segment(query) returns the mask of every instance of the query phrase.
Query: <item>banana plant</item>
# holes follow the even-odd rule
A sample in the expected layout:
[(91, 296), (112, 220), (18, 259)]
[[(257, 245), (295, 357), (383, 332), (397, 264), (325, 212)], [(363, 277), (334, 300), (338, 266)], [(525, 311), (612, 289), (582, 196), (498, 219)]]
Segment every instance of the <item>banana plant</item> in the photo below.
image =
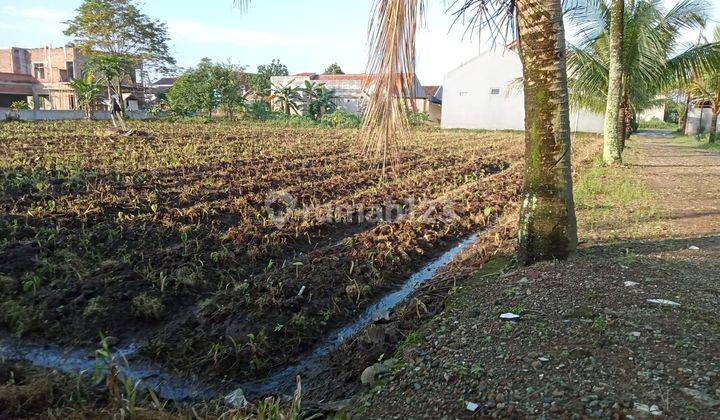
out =
[(78, 106), (84, 111), (85, 117), (87, 120), (92, 119), (92, 107), (101, 91), (101, 87), (95, 80), (92, 74), (87, 74), (80, 78), (75, 78), (70, 81), (70, 85), (75, 92)]
[(298, 112), (299, 108), (298, 103), (302, 101), (301, 88), (292, 85), (294, 81), (294, 78), (285, 85), (279, 84), (272, 84), (272, 92), (270, 97), (272, 101), (278, 104), (288, 118), (291, 114), (291, 111)]

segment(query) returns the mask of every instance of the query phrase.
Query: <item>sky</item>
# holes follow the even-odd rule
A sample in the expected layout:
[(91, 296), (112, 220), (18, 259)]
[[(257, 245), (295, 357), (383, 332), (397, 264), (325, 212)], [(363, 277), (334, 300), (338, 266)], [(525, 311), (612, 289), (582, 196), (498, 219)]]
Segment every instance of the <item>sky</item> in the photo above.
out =
[[(276, 58), (287, 66), (291, 74), (303, 72), (322, 72), (330, 63), (337, 62), (346, 73), (363, 73), (367, 58), (367, 29), (372, 0), (255, 0), (247, 11), (243, 12), (233, 6), (233, 0), (138, 0), (143, 12), (168, 24), (171, 51), (181, 67), (190, 68), (206, 56), (216, 61), (228, 61), (245, 66), (249, 71)], [(488, 48), (487, 41), (479, 41), (477, 34), (467, 36), (461, 23), (452, 27), (454, 17), (446, 13), (442, 4), (452, 2), (437, 0), (430, 0), (425, 25), (418, 31), (417, 52), (417, 75), (424, 85), (441, 84), (445, 74)], [(60, 46), (72, 40), (61, 34), (65, 27), (62, 22), (72, 18), (82, 0), (0, 0), (0, 47), (35, 47), (47, 45)], [(720, 6), (715, 7), (712, 26), (720, 22)], [(685, 35), (688, 40), (698, 38), (696, 33)], [(663, 0), (668, 6), (678, 0)]]

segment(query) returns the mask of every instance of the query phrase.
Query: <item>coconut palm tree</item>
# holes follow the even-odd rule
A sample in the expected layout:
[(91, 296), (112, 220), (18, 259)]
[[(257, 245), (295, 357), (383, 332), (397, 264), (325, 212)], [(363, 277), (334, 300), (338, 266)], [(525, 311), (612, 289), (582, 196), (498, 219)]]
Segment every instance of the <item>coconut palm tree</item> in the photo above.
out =
[(272, 84), (272, 88), (271, 99), (277, 104), (278, 104), (288, 118), (291, 114), (291, 111), (298, 112), (298, 104), (302, 99), (300, 92), (300, 88), (292, 85), (295, 80), (291, 80), (286, 85), (276, 84)]
[[(689, 83), (687, 89), (694, 101), (702, 107), (705, 104), (709, 104), (712, 114), (711, 125), (709, 133), (709, 142), (712, 143), (716, 142), (718, 118), (720, 115), (720, 67), (697, 75)], [(720, 25), (715, 29), (714, 36), (714, 43), (720, 43)]]
[(620, 111), (622, 99), (623, 64), (623, 36), (625, 0), (612, 0), (609, 34), (609, 65), (608, 86), (606, 102), (604, 127), (603, 158), (604, 162), (611, 165), (622, 162), (621, 152)]
[[(660, 0), (631, 1), (626, 2), (623, 29), (623, 48), (622, 91), (620, 107), (621, 151), (630, 132), (632, 119), (638, 113), (658, 104), (657, 96), (680, 83), (688, 81), (693, 73), (711, 70), (720, 66), (720, 44), (714, 43), (684, 48), (679, 54), (681, 30), (703, 28), (709, 9), (709, 4), (704, 0), (682, 0), (666, 12)], [(605, 111), (608, 88), (610, 55), (611, 7), (608, 0), (587, 1), (571, 14), (571, 20), (581, 25), (581, 42), (576, 46), (570, 46), (568, 61), (572, 99), (577, 106), (600, 112)]]

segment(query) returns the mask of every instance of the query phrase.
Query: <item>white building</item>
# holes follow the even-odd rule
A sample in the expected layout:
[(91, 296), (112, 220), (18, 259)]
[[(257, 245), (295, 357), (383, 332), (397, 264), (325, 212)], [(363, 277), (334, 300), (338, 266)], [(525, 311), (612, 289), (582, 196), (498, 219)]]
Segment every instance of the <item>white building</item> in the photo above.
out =
[[(688, 110), (687, 121), (685, 132), (686, 135), (694, 135), (706, 133), (710, 131), (712, 120), (712, 111), (709, 104), (702, 104), (694, 102), (690, 104), (690, 106)], [(719, 118), (716, 129), (720, 133), (720, 119)]]
[[(333, 92), (333, 101), (337, 108), (345, 112), (360, 116), (362, 112), (367, 95), (363, 90), (363, 85), (368, 76), (365, 74), (333, 74), (329, 75), (312, 73), (301, 73), (289, 76), (271, 76), (271, 82), (273, 85), (282, 86), (304, 87), (306, 81), (313, 83), (324, 85), (325, 88)], [(419, 99), (415, 107), (422, 111), (424, 106), (421, 102), (425, 100), (423, 87), (416, 76), (414, 76), (414, 96)]]
[[(499, 49), (481, 54), (448, 73), (444, 79), (442, 95), (442, 109), (441, 128), (463, 128), (501, 130), (507, 129), (524, 130), (524, 101), (521, 82), (522, 74), (522, 65), (518, 54), (512, 49)], [(603, 133), (604, 121), (603, 115), (581, 110), (571, 110), (570, 123), (572, 131), (590, 132)]]

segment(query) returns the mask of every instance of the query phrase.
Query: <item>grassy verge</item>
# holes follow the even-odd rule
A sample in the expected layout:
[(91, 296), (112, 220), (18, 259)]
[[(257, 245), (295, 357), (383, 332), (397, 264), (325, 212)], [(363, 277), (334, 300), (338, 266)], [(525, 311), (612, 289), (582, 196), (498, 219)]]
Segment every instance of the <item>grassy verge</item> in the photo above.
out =
[(720, 141), (716, 141), (715, 143), (709, 143), (706, 135), (699, 138), (695, 136), (689, 136), (680, 135), (673, 137), (674, 141), (680, 144), (697, 148), (712, 150), (720, 150)]
[[(581, 239), (604, 239), (627, 238), (635, 237), (639, 235), (638, 227), (645, 221), (652, 220), (656, 214), (649, 191), (643, 179), (636, 174), (632, 166), (610, 167), (603, 166), (599, 156), (591, 168), (584, 172), (576, 183), (574, 189), (578, 222)], [(631, 163), (637, 160), (637, 153), (629, 148), (625, 154), (626, 162)]]

